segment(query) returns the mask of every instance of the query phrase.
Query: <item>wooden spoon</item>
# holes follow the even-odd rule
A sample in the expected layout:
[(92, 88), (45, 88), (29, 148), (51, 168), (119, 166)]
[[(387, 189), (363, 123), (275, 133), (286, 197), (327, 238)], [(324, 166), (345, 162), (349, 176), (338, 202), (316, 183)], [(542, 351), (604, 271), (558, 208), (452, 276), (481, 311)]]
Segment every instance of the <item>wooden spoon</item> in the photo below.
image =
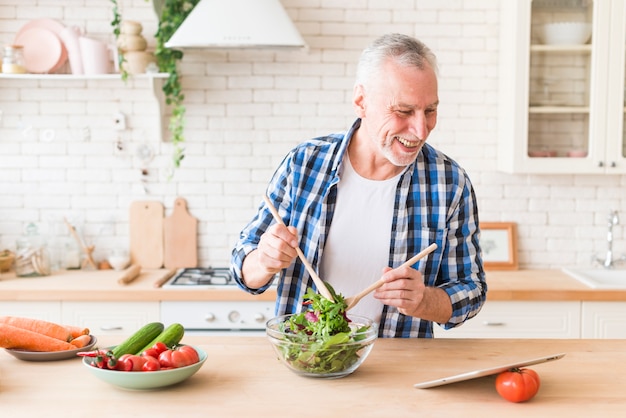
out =
[[(345, 301), (348, 305), (346, 311), (351, 309), (364, 297), (384, 284), (383, 278), (382, 278), (372, 284), (359, 293), (351, 297), (346, 298)], [(437, 248), (437, 245), (434, 243), (429, 246), (423, 250), (401, 265), (399, 268), (410, 266), (414, 264), (419, 260), (433, 251)]]
[[(299, 247), (296, 247), (297, 254), (304, 265), (306, 269), (311, 276), (318, 289), (320, 294), (329, 300), (334, 302), (334, 298), (322, 280), (317, 274)], [(285, 225), (283, 221), (278, 212), (269, 199), (265, 194), (263, 198), (273, 216), (277, 223)]]

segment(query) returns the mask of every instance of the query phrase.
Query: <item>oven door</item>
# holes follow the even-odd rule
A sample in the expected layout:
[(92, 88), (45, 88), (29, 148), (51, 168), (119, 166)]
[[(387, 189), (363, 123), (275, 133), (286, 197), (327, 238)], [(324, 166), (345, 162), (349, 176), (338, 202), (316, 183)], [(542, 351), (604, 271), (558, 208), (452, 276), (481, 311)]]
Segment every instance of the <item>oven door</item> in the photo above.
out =
[(274, 316), (274, 309), (275, 303), (271, 301), (161, 301), (161, 320), (164, 324), (179, 323), (185, 328), (185, 333), (191, 335), (212, 335), (265, 336), (265, 323)]

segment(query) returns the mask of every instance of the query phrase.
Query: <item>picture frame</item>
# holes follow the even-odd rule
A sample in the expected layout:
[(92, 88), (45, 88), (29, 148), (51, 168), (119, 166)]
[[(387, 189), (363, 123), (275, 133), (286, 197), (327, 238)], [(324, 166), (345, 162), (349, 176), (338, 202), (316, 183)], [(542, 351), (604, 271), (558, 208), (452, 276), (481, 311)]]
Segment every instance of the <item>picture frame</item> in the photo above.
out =
[(480, 242), (482, 251), (485, 270), (518, 270), (517, 243), (517, 225), (513, 222), (480, 222), (481, 235)]

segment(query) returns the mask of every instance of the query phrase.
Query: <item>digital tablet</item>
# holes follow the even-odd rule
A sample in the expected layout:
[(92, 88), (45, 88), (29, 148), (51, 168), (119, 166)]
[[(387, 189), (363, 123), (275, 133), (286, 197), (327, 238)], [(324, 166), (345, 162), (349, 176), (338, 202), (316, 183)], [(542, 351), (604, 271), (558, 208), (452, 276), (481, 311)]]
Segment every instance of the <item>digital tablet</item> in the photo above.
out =
[(561, 359), (565, 356), (565, 353), (559, 353), (523, 361), (487, 368), (475, 370), (464, 373), (449, 376), (414, 384), (414, 387), (423, 389), (469, 380), (501, 373), (502, 372), (514, 368), (520, 368)]

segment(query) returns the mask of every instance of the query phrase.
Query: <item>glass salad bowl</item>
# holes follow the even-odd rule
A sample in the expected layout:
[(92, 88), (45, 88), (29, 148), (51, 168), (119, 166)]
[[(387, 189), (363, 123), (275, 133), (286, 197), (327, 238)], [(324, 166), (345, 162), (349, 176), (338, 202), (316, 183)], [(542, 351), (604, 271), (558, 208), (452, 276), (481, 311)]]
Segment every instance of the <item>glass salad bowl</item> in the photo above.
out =
[(355, 372), (371, 352), (378, 333), (377, 325), (370, 319), (354, 315), (348, 317), (350, 330), (330, 336), (322, 337), (317, 337), (303, 333), (293, 333), (289, 327), (289, 319), (295, 315), (283, 315), (270, 319), (266, 324), (266, 333), (279, 359), (288, 369), (301, 376), (330, 379), (343, 377)]

